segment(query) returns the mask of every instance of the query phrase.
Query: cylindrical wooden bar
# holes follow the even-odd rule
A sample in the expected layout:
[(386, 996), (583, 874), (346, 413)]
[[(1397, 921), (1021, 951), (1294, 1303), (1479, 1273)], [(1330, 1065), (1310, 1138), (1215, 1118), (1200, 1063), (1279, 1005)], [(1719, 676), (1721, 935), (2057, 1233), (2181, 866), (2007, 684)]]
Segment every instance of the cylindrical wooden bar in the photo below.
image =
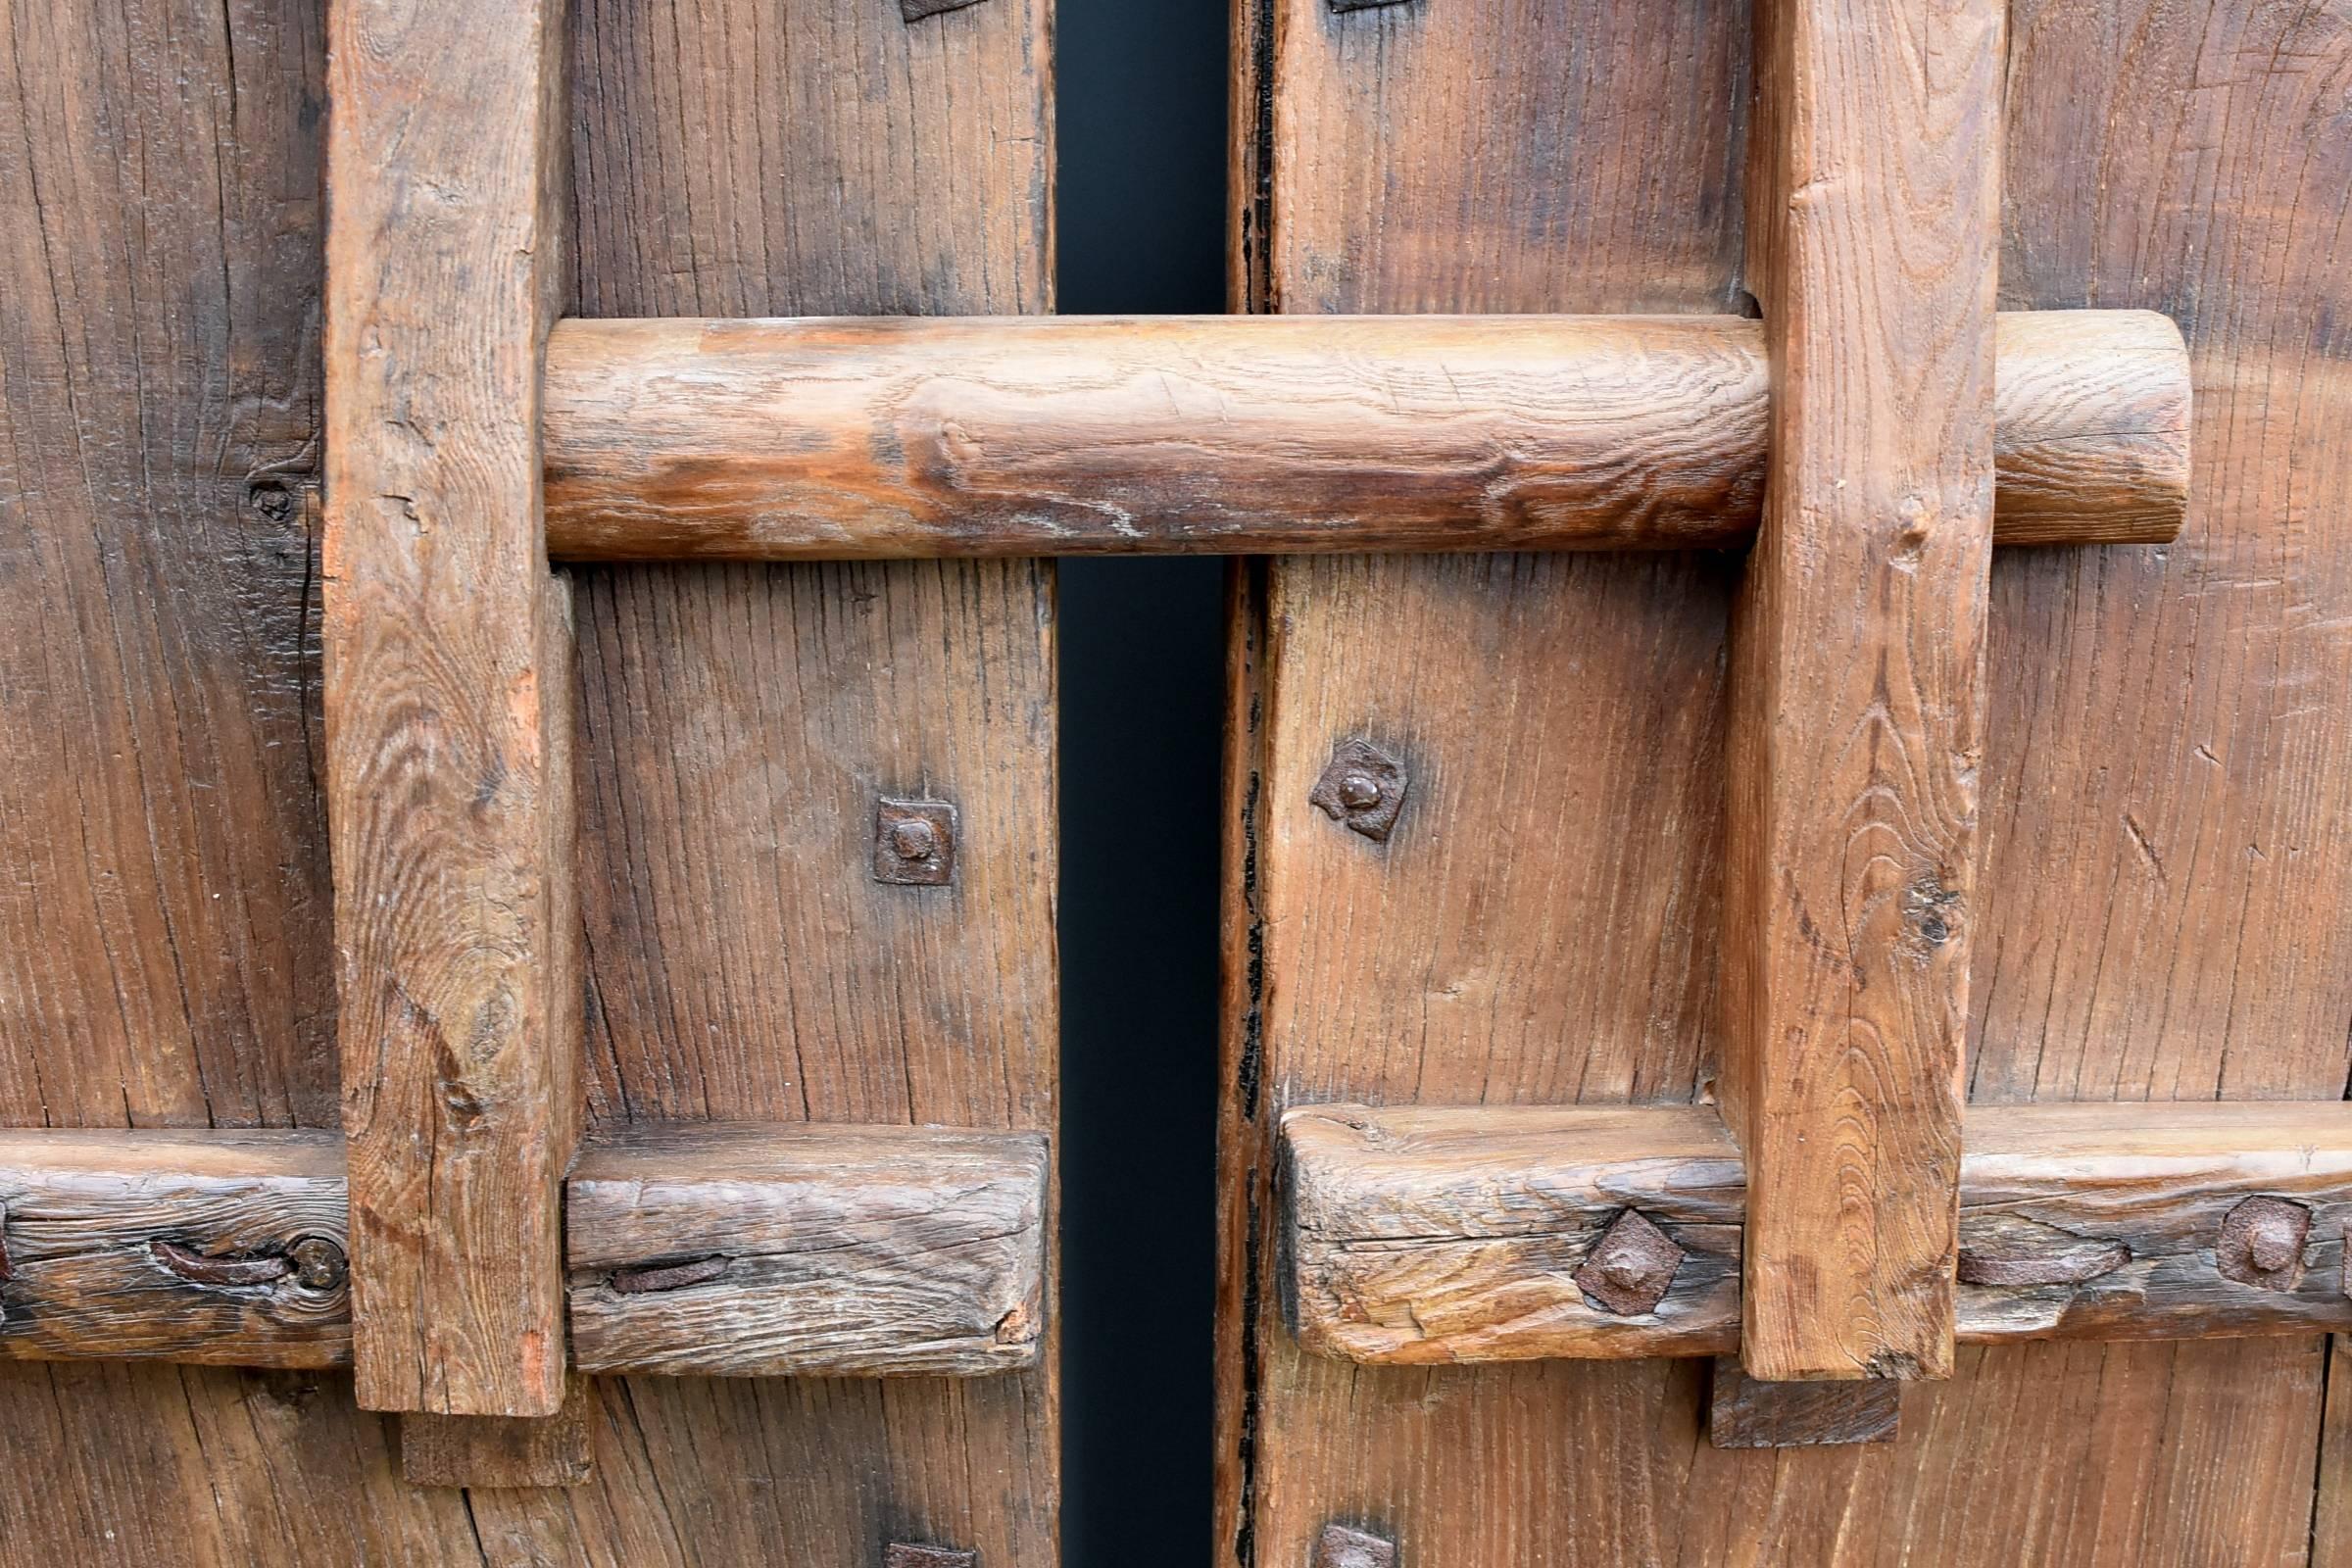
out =
[[(548, 343), (543, 420), (549, 553), (562, 560), (642, 560), (1717, 547), (1739, 543), (1759, 525), (1770, 384), (1760, 324), (1738, 317), (1525, 317), (864, 318), (565, 320)], [(2165, 542), (2178, 535), (2187, 497), (2189, 380), (2184, 344), (2171, 320), (2149, 312), (2016, 313), (1999, 318), (1995, 539), (2002, 543)]]

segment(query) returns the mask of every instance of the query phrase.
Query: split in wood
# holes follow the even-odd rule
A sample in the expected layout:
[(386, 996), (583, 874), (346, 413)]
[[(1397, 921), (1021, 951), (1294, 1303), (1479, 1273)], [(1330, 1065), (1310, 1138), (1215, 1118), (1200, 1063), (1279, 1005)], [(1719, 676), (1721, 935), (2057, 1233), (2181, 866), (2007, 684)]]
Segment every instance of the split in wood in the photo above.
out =
[[(719, 1375), (985, 1375), (1035, 1364), (1043, 1343), (1046, 1142), (1039, 1134), (796, 1125), (653, 1126), (598, 1141), (583, 1151), (566, 1186), (567, 1289), (573, 1362), (580, 1371)], [(341, 1240), (347, 1224), (343, 1139), (329, 1132), (0, 1131), (0, 1186), (8, 1268), (0, 1283), (0, 1358), (150, 1359), (283, 1368), (348, 1366), (353, 1341)], [(517, 1420), (508, 1446), (553, 1473), (579, 1445), (554, 1448), (546, 1420)], [(499, 1445), (498, 1418), (451, 1417), (447, 1441), (421, 1440), (420, 1453)]]
[[(1770, 407), (1764, 326), (1745, 318), (1408, 317), (1365, 318), (574, 319), (558, 324), (548, 344), (543, 430), (549, 553), (562, 560), (798, 559), (1133, 553), (1693, 548), (1744, 544), (1761, 518)], [(1994, 403), (1995, 540), (2003, 544), (2169, 541), (2179, 533), (2186, 502), (2190, 383), (2179, 329), (2152, 312), (2003, 314)]]
[[(1300, 1342), (1319, 1353), (1370, 1364), (1432, 1364), (1539, 1358), (1724, 1354), (1740, 1348), (1745, 1176), (1738, 1146), (1709, 1107), (1397, 1107), (1323, 1105), (1293, 1108), (1283, 1120), (1287, 1302)], [(1979, 1343), (2053, 1338), (2153, 1340), (2352, 1331), (2343, 1236), (2352, 1211), (2352, 1102), (1980, 1106), (1967, 1117), (1956, 1287), (1958, 1339)], [(1666, 1244), (1612, 1256), (1633, 1216)]]

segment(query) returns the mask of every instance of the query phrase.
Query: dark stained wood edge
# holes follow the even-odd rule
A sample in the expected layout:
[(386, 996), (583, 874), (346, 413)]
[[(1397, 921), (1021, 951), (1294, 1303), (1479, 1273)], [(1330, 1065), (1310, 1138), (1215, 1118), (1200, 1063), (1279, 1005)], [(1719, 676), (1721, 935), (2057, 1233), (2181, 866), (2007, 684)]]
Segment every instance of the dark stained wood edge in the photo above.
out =
[[(1285, 1306), (1303, 1346), (1319, 1353), (1373, 1364), (1734, 1353), (1738, 1349), (1745, 1182), (1736, 1142), (1707, 1107), (1372, 1107), (1324, 1105), (1296, 1108), (1283, 1121)], [(1957, 1338), (1978, 1344), (2040, 1339), (2159, 1340), (2352, 1330), (2352, 1298), (2345, 1293), (2345, 1223), (2352, 1218), (2352, 1103), (2251, 1102), (1976, 1107), (1969, 1116), (1962, 1175)], [(1618, 1312), (1576, 1281), (1602, 1234), (1629, 1209), (1655, 1225), (1683, 1253), (1664, 1295), (1650, 1311)], [(2219, 1253), (2232, 1214), (2251, 1199), (2286, 1203), (2309, 1217), (2298, 1257), (2254, 1285), (2229, 1276)]]
[[(1426, 317), (580, 319), (559, 323), (549, 345), (544, 422), (549, 551), (574, 560), (746, 560), (1154, 553), (1688, 548), (1740, 545), (1757, 530), (1763, 498), (1768, 402), (1764, 326), (1741, 317)], [(2165, 543), (2179, 534), (2187, 497), (2189, 369), (2178, 328), (2154, 313), (2079, 311), (2003, 317), (1995, 416), (1996, 543)]]
[(1898, 1436), (1902, 1384), (1891, 1380), (1855, 1385), (1839, 1382), (1766, 1382), (1748, 1377), (1735, 1355), (1719, 1355), (1713, 1359), (1708, 1394), (1709, 1442), (1719, 1449), (1830, 1446), (1892, 1442)]
[[(638, 1373), (980, 1376), (1036, 1365), (1045, 1342), (1047, 1139), (1041, 1134), (771, 1124), (650, 1125), (585, 1150), (567, 1186), (571, 1307), (582, 1371)], [(329, 1132), (0, 1131), (0, 1358), (142, 1359), (278, 1368), (336, 1368), (352, 1363), (352, 1332), (342, 1256), (348, 1215), (342, 1138)], [(414, 1451), (442, 1455), (562, 1452), (543, 1417), (469, 1437), (455, 1428), (499, 1428), (502, 1417), (426, 1417), (435, 1429)], [(488, 1470), (458, 1484), (496, 1485)]]
[(399, 1445), (403, 1478), (412, 1486), (478, 1489), (569, 1487), (587, 1484), (594, 1476), (591, 1413), (596, 1402), (592, 1384), (576, 1369), (568, 1375), (564, 1402), (556, 1415), (542, 1418), (443, 1416), (420, 1413), (408, 1414), (399, 1421)]

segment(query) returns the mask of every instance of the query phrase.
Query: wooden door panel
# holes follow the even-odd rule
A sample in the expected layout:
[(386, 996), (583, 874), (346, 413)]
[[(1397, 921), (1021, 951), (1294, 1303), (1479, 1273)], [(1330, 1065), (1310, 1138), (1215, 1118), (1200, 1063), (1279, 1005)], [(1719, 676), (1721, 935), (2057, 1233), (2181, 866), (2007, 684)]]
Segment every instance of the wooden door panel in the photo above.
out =
[[(1703, 1377), (1688, 1362), (1373, 1369), (1304, 1355), (1285, 1328), (1274, 1284), (1271, 1122), (1285, 1104), (1658, 1102), (1706, 1097), (1716, 1067), (1724, 632), (1735, 562), (1275, 560), (1239, 581), (1229, 932), (1220, 1561), (1303, 1562), (1327, 1522), (1379, 1528), (1412, 1563), (2300, 1562), (2308, 1557), (2325, 1345), (2307, 1340), (1963, 1348), (1954, 1380), (1910, 1390), (1898, 1442), (1855, 1448), (1722, 1451), (1701, 1441)], [(2337, 792), (2348, 564), (2325, 519), (2348, 498), (2334, 414), (2352, 16), (2222, 2), (2199, 7), (2013, 6), (2007, 92), (2002, 308), (2150, 307), (2181, 322), (2196, 360), (2196, 498), (2184, 537), (2167, 550), (2006, 551), (1993, 568), (1970, 1082), (1976, 1101), (2340, 1097), (2352, 964), (2332, 898), (2352, 852)], [(1286, 311), (1720, 310), (1742, 291), (1737, 145), (1747, 88), (1745, 7), (1626, 8), (1598, 1), (1334, 11), (1306, 0), (1243, 5), (1245, 114), (1236, 297)], [(1305, 800), (1336, 737), (1365, 733), (1405, 758), (1414, 794), (1385, 846), (1343, 832)]]

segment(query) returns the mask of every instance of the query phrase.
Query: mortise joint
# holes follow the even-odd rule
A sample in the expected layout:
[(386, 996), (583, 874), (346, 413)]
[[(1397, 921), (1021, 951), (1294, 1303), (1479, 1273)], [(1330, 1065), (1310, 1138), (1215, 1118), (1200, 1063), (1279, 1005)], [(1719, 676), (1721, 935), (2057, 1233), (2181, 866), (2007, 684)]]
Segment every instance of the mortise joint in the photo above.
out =
[(729, 1271), (732, 1259), (714, 1254), (686, 1260), (615, 1270), (609, 1277), (610, 1288), (617, 1294), (628, 1295), (654, 1294), (682, 1289), (718, 1279)]

